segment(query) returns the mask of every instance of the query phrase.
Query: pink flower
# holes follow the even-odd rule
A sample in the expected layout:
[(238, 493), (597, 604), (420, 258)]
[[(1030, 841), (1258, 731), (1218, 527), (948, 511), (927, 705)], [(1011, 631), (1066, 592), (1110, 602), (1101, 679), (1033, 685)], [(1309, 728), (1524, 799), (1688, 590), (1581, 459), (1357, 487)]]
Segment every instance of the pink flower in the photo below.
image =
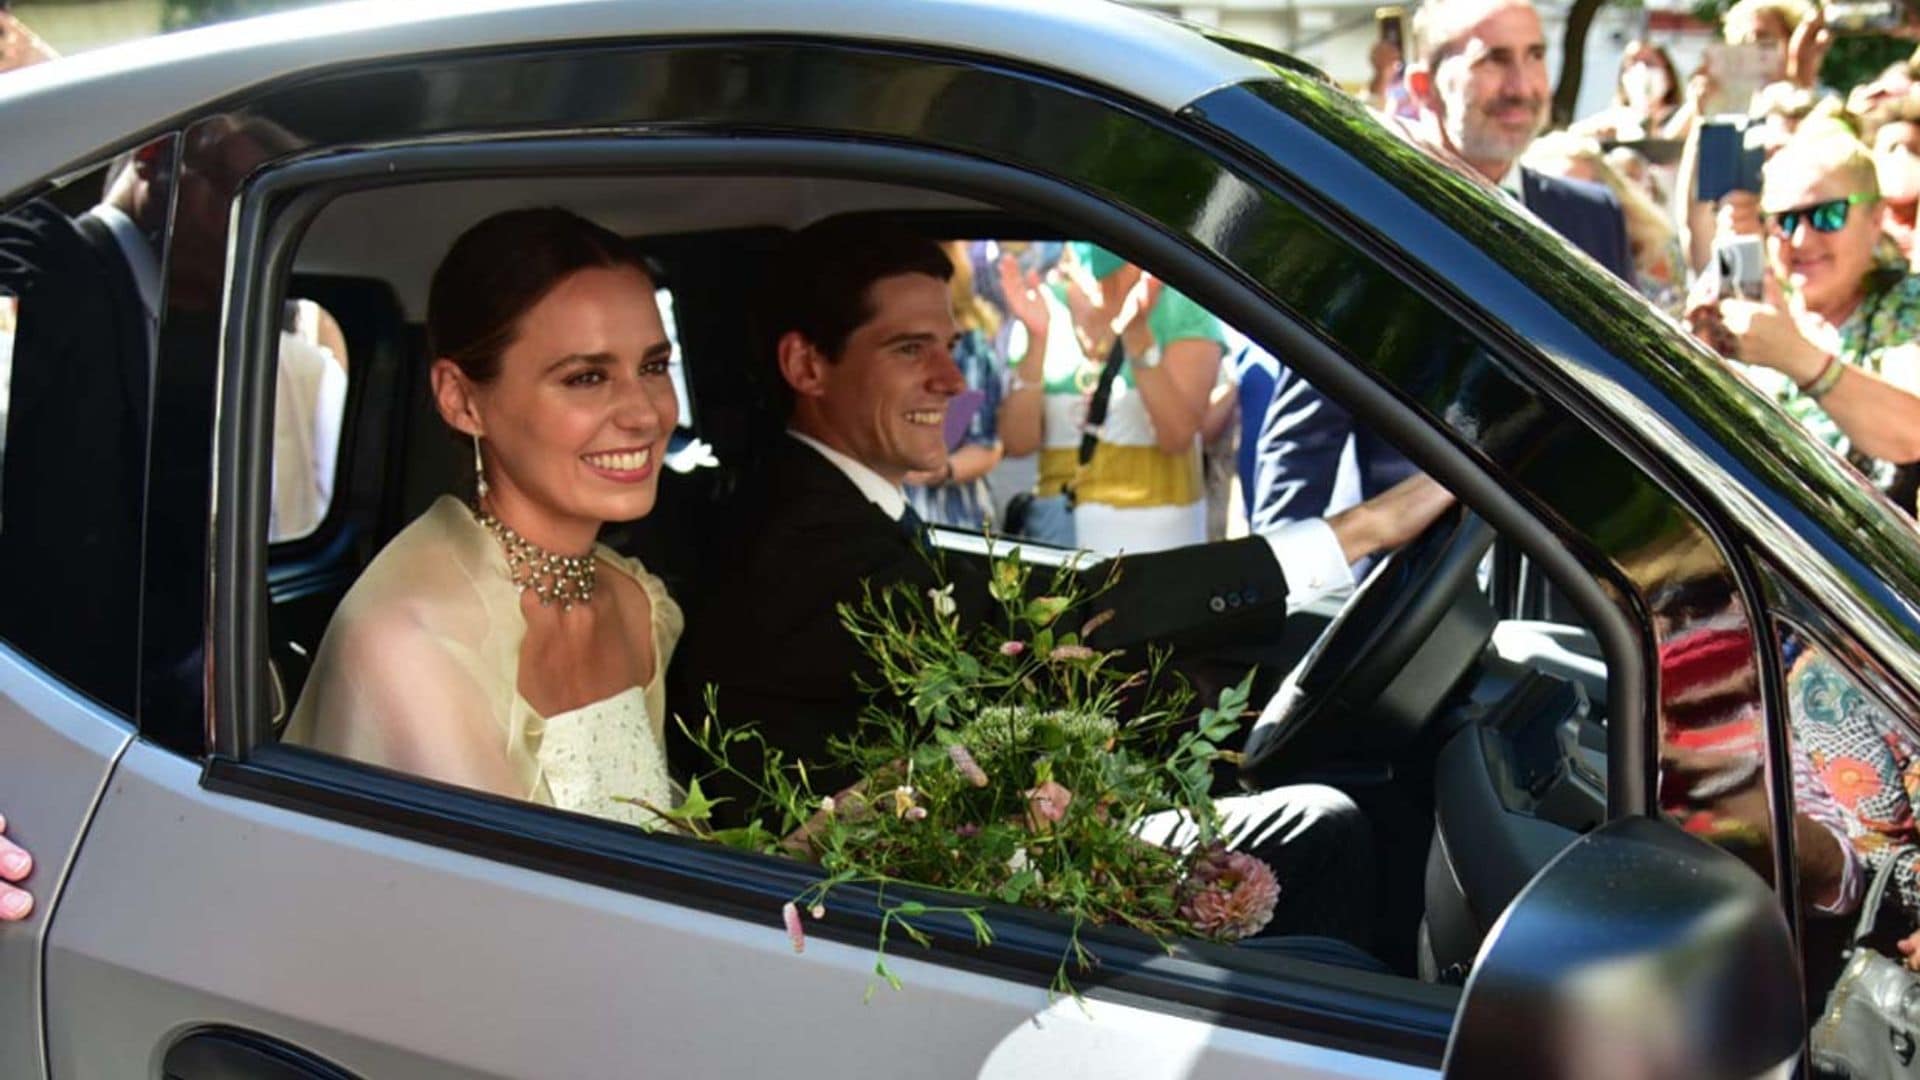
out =
[(1056, 781), (1049, 780), (1024, 793), (1028, 800), (1028, 823), (1031, 831), (1044, 832), (1063, 819), (1073, 796), (1072, 792)]
[(912, 822), (916, 822), (924, 820), (928, 815), (927, 809), (923, 806), (916, 805), (908, 808), (903, 815), (905, 820)]
[(1096, 655), (1093, 649), (1082, 645), (1061, 645), (1053, 648), (1049, 654), (1049, 659), (1056, 661), (1077, 660), (1091, 659)]
[(1221, 941), (1237, 940), (1261, 931), (1271, 919), (1279, 894), (1279, 886), (1271, 868), (1263, 861), (1245, 853), (1229, 851), (1217, 843), (1197, 855), (1180, 891), (1182, 900), (1179, 913), (1202, 936)]
[(787, 934), (796, 954), (803, 953), (805, 945), (805, 935), (798, 908), (791, 900), (782, 906), (782, 916)]
[(948, 746), (948, 755), (958, 771), (974, 787), (986, 787), (990, 780), (966, 747), (957, 742)]
[(1080, 635), (1083, 640), (1115, 617), (1116, 613), (1114, 609), (1106, 609), (1087, 619), (1080, 629)]
[(824, 905), (816, 903), (811, 909), (811, 914), (814, 919), (819, 920), (823, 920), (826, 914), (826, 909)]
[(1019, 640), (1008, 640), (999, 647), (1000, 654), (1007, 657), (1016, 657), (1022, 655), (1027, 649), (1026, 642)]

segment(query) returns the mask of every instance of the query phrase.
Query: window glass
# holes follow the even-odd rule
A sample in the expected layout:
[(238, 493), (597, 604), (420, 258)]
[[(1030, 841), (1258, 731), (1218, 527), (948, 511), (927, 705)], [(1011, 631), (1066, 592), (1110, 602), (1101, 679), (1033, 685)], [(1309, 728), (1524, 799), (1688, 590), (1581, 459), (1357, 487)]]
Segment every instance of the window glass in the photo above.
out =
[(1797, 868), (1802, 908), (1810, 1007), (1817, 1008), (1834, 985), (1875, 876), (1883, 872), (1889, 877), (1868, 946), (1897, 959), (1899, 942), (1920, 930), (1920, 738), (1912, 721), (1866, 687), (1850, 666), (1810, 634), (1782, 620), (1779, 625), (1784, 656), (1792, 754)]
[(171, 170), (170, 139), (163, 138), (77, 180), (57, 193), (13, 206), (0, 217), (0, 295), (10, 296), (10, 357), (4, 371), (4, 420), (0, 484), (0, 637), (67, 682), (116, 709), (132, 712), (140, 604), (140, 544), (146, 457), (146, 415), (160, 296), (159, 259), (151, 238), (163, 234), (167, 200), (144, 195)]
[(696, 427), (690, 394), (688, 390), (678, 327), (676, 323), (672, 291), (663, 287), (655, 290), (655, 298), (667, 337), (673, 348), (672, 365), (670, 371), (678, 412), (678, 428), (690, 431)]
[[(472, 456), (465, 441), (445, 499), (395, 529), (324, 632), (286, 734), (290, 743), (630, 824), (656, 827), (678, 800), (688, 829), (775, 848), (850, 793), (891, 828), (932, 821), (942, 843), (998, 845), (991, 861), (927, 843), (886, 874), (1053, 909), (1075, 879), (1098, 891), (1109, 871), (1053, 855), (1075, 821), (1093, 833), (1120, 819), (1128, 833), (1110, 856), (1158, 860), (1152, 896), (1176, 896), (1206, 827), (1260, 855), (1278, 895), (1231, 900), (1264, 908), (1234, 926), (1335, 939), (1333, 961), (1457, 986), (1511, 892), (1468, 892), (1462, 882), (1524, 883), (1537, 866), (1485, 865), (1552, 835), (1569, 841), (1605, 818), (1609, 673), (1590, 632), (1573, 621), (1496, 619), (1473, 558), (1446, 583), (1445, 617), (1390, 661), (1369, 651), (1352, 656), (1351, 697), (1313, 691), (1273, 706), (1292, 750), (1238, 779), (1249, 727), (1337, 617), (1396, 619), (1385, 554), (1423, 535), (1451, 498), (1435, 486), (1403, 507), (1412, 526), (1378, 544), (1329, 522), (1343, 509), (1413, 478), (1414, 468), (1275, 358), (1178, 290), (1097, 245), (1052, 240), (963, 238), (943, 244), (954, 280), (927, 296), (871, 356), (758, 355), (736, 279), (713, 270), (766, 262), (765, 239), (728, 228), (701, 235), (674, 221), (681, 282), (728, 281), (729, 288), (654, 290), (666, 342), (614, 340), (637, 356), (678, 355), (680, 328), (699, 340), (697, 359), (830, 383), (866, 374), (843, 417), (917, 446), (936, 423), (948, 461), (906, 474), (905, 504), (938, 529), (930, 549), (911, 519), (857, 473), (756, 416), (777, 442), (663, 484), (637, 521), (650, 573), (621, 584), (603, 559), (592, 599), (554, 592), (558, 607), (631, 603), (636, 581), (650, 602), (650, 650), (618, 677), (551, 686), (518, 649), (556, 581), (512, 578), (526, 567), (560, 567), (466, 507)], [(584, 355), (564, 330), (594, 322), (575, 311), (551, 323), (557, 367), (530, 369), (523, 411), (551, 423), (489, 435), (487, 468), (499, 483), (500, 454), (538, 455), (618, 481), (646, 472), (631, 443), (646, 413), (625, 403), (672, 401), (692, 429), (685, 371)], [(712, 700), (722, 729), (751, 729), (773, 741), (728, 762), (750, 775), (775, 758), (810, 763), (762, 786), (805, 783), (808, 798), (753, 811), (757, 793), (693, 735)], [(701, 370), (703, 422), (717, 426), (763, 406), (755, 380)], [(874, 746), (865, 765), (826, 757), (862, 715), (895, 719), (917, 744)], [(1080, 767), (1111, 752), (1126, 722), (1161, 716), (1132, 780)], [(379, 734), (397, 724), (430, 726), (450, 746), (400, 756)], [(362, 616), (398, 598), (435, 625), (429, 641), (395, 637), (406, 625)], [(1166, 780), (1176, 759), (1188, 788), (1123, 799), (1117, 784)], [(445, 447), (439, 413), (421, 409), (407, 447)], [(1491, 544), (1492, 534), (1469, 523), (1432, 531), (1429, 544)], [(1090, 548), (1079, 578), (1053, 579), (1056, 548)], [(396, 296), (421, 298), (432, 262), (420, 259), (417, 277), (389, 280)], [(949, 383), (930, 409), (919, 373), (926, 364)], [(1286, 453), (1257, 453), (1278, 409)], [(524, 293), (588, 305), (594, 293), (527, 288)], [(418, 598), (433, 582), (478, 604)], [(395, 263), (330, 268), (380, 278)], [(970, 803), (979, 790), (1008, 794), (1005, 806)], [(664, 680), (638, 681), (650, 662), (670, 663)], [(1255, 965), (1270, 943), (1235, 954)], [(457, 230), (423, 246), (446, 252)]]
[(343, 331), (332, 314), (313, 300), (296, 299), (286, 302), (277, 349), (272, 489), (269, 529), (270, 544), (309, 536), (325, 518), (332, 499), (338, 463), (338, 446), (348, 386), (349, 359)]

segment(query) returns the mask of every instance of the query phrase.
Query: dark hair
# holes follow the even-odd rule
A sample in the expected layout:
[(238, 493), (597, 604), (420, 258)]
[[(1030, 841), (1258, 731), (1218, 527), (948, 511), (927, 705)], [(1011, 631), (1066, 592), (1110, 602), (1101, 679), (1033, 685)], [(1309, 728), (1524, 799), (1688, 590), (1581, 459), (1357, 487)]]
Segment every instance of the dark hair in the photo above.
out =
[(831, 360), (838, 360), (851, 334), (875, 315), (869, 296), (871, 285), (884, 278), (917, 272), (946, 282), (952, 278), (953, 264), (933, 239), (900, 228), (872, 222), (828, 221), (793, 233), (774, 260), (765, 287), (764, 318), (773, 340), (790, 331), (797, 331)]
[(427, 328), (430, 356), (450, 358), (475, 383), (487, 383), (498, 375), (501, 355), (514, 338), (521, 318), (565, 278), (584, 269), (630, 267), (651, 276), (641, 256), (620, 236), (571, 212), (556, 207), (507, 211), (487, 218), (464, 232), (453, 244), (433, 275), (428, 301)]
[(1629, 43), (1623, 54), (1616, 73), (1615, 101), (1623, 105), (1626, 99), (1621, 85), (1623, 76), (1633, 59), (1642, 50), (1651, 50), (1665, 70), (1668, 80), (1667, 90), (1660, 100), (1661, 104), (1673, 108), (1682, 104), (1682, 80), (1671, 55), (1665, 46), (1645, 39), (1637, 39)]

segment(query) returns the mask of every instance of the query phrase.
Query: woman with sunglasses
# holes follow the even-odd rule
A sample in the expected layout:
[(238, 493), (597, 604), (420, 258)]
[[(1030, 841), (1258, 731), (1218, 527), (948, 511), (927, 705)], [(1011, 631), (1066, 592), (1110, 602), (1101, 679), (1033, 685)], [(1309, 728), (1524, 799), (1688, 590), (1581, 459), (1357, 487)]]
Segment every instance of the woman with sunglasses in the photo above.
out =
[(1698, 335), (1725, 355), (1751, 365), (1749, 376), (1817, 437), (1842, 454), (1882, 489), (1892, 483), (1897, 467), (1920, 459), (1920, 290), (1920, 277), (1910, 275), (1903, 261), (1891, 266), (1880, 260), (1879, 196), (1872, 154), (1843, 125), (1823, 120), (1804, 127), (1765, 164), (1761, 196), (1768, 270), (1763, 300), (1697, 298), (1688, 313)]

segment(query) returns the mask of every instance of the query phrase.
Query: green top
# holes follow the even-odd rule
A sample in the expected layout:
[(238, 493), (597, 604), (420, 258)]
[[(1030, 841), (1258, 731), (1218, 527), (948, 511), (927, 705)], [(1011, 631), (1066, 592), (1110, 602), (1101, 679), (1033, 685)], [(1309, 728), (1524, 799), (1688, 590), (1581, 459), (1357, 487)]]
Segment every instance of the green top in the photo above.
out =
[[(1875, 271), (1869, 278), (1865, 298), (1839, 328), (1840, 346), (1837, 361), (1880, 376), (1887, 350), (1920, 340), (1920, 277), (1895, 269)], [(1789, 378), (1770, 369), (1754, 369), (1756, 381), (1790, 415), (1818, 439), (1841, 454), (1877, 486), (1884, 488), (1892, 481), (1895, 464), (1856, 452), (1839, 425)]]

